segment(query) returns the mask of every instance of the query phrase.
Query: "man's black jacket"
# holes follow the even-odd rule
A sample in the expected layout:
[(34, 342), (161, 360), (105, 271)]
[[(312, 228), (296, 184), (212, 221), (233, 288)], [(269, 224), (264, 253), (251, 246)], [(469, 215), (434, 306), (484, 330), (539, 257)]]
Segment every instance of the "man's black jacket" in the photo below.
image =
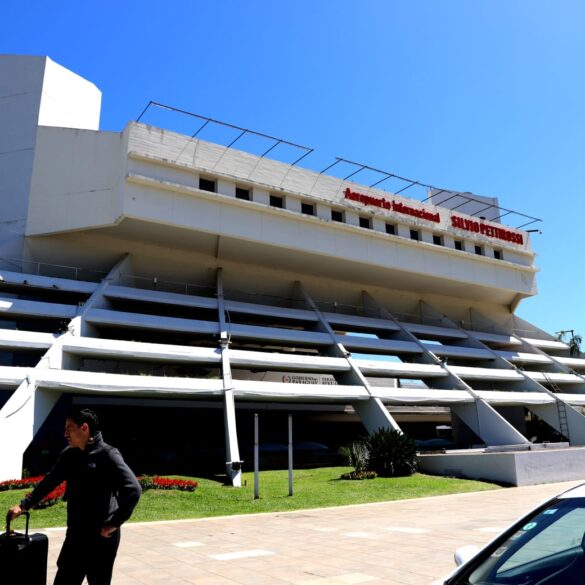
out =
[(86, 532), (98, 530), (105, 525), (119, 526), (129, 518), (141, 495), (141, 487), (133, 473), (124, 461), (119, 451), (104, 442), (99, 431), (84, 450), (69, 447), (62, 451), (54, 467), (31, 493), (21, 501), (21, 507), (27, 510), (32, 508), (62, 482), (67, 481), (65, 496), (67, 503), (67, 525), (69, 529)]

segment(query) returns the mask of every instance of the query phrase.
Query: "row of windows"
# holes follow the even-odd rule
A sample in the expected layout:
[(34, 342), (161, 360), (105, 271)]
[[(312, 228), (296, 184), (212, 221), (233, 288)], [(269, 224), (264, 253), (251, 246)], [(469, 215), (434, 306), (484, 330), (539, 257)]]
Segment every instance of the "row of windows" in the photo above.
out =
[[(199, 180), (199, 189), (212, 192), (216, 192), (216, 181), (206, 178), (201, 177)], [(270, 206), (281, 209), (285, 208), (285, 201), (284, 197), (276, 195), (270, 195), (269, 202)], [(313, 203), (301, 202), (301, 212), (306, 215), (316, 216), (316, 207)], [(236, 187), (236, 191), (235, 195), (237, 199), (246, 200), (251, 200), (251, 190), (241, 187)], [(331, 209), (331, 220), (337, 222), (344, 223), (345, 219), (344, 212), (340, 210)], [(359, 216), (359, 226), (366, 229), (372, 229), (372, 221), (371, 217), (365, 216)], [(397, 235), (397, 230), (395, 225), (391, 223), (385, 223), (385, 229), (386, 233), (392, 235)], [(410, 239), (417, 241), (421, 241), (422, 239), (420, 230), (410, 229)], [(454, 240), (454, 249), (462, 251), (466, 251), (465, 241), (461, 240)], [(433, 245), (444, 246), (443, 236), (437, 234), (433, 234)], [(485, 255), (485, 250), (483, 246), (479, 245), (474, 245), (474, 252), (478, 255)], [(497, 249), (492, 251), (495, 259), (502, 260), (503, 256), (502, 251)]]

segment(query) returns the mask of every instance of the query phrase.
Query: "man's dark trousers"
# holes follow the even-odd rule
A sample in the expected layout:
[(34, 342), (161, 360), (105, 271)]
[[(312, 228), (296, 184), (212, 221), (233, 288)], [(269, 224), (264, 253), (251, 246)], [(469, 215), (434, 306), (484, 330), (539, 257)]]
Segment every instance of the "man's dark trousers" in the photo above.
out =
[(53, 585), (81, 585), (86, 576), (89, 585), (110, 585), (112, 576), (113, 568), (120, 540), (120, 529), (116, 530), (110, 537), (104, 538), (99, 533), (99, 529), (90, 533), (73, 531), (68, 529), (57, 563), (58, 571)]

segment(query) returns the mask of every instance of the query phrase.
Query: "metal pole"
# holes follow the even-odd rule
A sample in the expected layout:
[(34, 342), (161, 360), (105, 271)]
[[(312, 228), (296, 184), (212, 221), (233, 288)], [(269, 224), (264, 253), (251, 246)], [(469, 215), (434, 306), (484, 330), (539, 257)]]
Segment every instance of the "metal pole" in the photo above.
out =
[(259, 499), (259, 439), (258, 418), (258, 414), (255, 414), (254, 417), (254, 499)]
[(293, 447), (292, 424), (292, 414), (288, 414), (288, 468), (289, 490), (289, 496), (293, 496)]

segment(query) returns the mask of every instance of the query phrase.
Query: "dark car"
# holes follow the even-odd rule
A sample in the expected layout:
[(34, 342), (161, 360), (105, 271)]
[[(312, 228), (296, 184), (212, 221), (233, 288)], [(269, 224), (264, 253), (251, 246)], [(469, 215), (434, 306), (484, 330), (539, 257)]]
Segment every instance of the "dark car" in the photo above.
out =
[(585, 581), (585, 483), (551, 499), (522, 518), (481, 550), (469, 545), (456, 551), (455, 560), (460, 566), (449, 575), (432, 585), (583, 585)]

